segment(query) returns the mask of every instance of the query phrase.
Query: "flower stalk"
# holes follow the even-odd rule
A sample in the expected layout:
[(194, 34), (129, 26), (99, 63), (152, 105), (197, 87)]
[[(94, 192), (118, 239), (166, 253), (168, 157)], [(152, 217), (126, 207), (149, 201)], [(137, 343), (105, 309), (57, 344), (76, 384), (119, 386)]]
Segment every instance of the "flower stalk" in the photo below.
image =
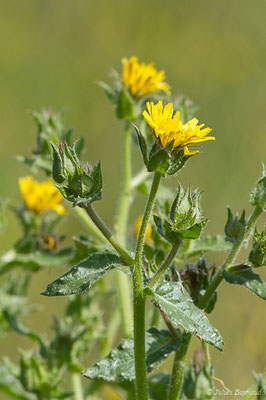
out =
[(94, 209), (90, 203), (84, 207), (87, 213), (91, 219), (104, 236), (123, 258), (128, 265), (132, 265), (134, 262), (134, 260), (130, 255), (120, 244), (114, 236), (109, 229), (104, 223)]
[(187, 352), (191, 338), (191, 334), (189, 333), (183, 332), (181, 347), (180, 348), (175, 354), (172, 371), (171, 379), (170, 383), (169, 390), (168, 400), (178, 400), (181, 392), (183, 376), (185, 359), (186, 359)]
[(166, 271), (171, 264), (175, 257), (180, 246), (182, 242), (183, 241), (178, 238), (174, 243), (168, 255), (164, 261), (161, 266), (155, 274), (151, 280), (148, 285), (149, 288), (153, 287), (160, 278)]
[(149, 220), (154, 204), (156, 196), (162, 175), (158, 172), (154, 173), (153, 181), (141, 225), (137, 241), (135, 257), (135, 262), (133, 274), (133, 293), (134, 297), (133, 301), (134, 311), (134, 354), (135, 362), (136, 386), (137, 400), (148, 400), (147, 386), (146, 369), (145, 344), (145, 298), (143, 292), (142, 261), (142, 255), (146, 231)]

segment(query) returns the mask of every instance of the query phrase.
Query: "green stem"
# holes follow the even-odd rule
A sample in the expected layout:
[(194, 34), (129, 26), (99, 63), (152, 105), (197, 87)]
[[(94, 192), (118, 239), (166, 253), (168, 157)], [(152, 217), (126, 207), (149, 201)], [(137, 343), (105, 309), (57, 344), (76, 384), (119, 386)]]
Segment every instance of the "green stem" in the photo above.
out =
[(117, 269), (115, 272), (115, 277), (117, 288), (118, 297), (120, 309), (121, 322), (122, 334), (124, 338), (128, 338), (132, 336), (133, 325), (132, 306), (130, 288), (130, 283), (127, 275)]
[(143, 293), (142, 261), (142, 254), (146, 230), (154, 203), (162, 174), (155, 172), (149, 196), (142, 221), (137, 241), (135, 259), (135, 265), (133, 273), (134, 313), (134, 352), (135, 362), (136, 388), (137, 400), (148, 400), (146, 372), (145, 347), (145, 299)]
[(110, 231), (95, 211), (91, 204), (88, 204), (85, 208), (86, 211), (89, 216), (94, 223), (104, 236), (123, 258), (128, 265), (133, 265), (134, 261), (134, 260), (127, 251), (123, 248)]
[(168, 255), (164, 261), (161, 266), (151, 280), (148, 285), (149, 287), (153, 287), (155, 284), (159, 279), (166, 271), (171, 264), (174, 259), (182, 241), (179, 239), (177, 240), (176, 240), (171, 249)]
[(169, 331), (174, 339), (177, 340), (179, 339), (179, 336), (177, 332), (176, 331), (176, 330), (171, 322), (165, 313), (161, 310), (160, 311), (160, 312), (165, 323)]
[(96, 238), (97, 238), (102, 242), (106, 242), (106, 239), (99, 229), (98, 229), (92, 221), (88, 216), (85, 211), (85, 210), (79, 207), (74, 207), (72, 209), (82, 222), (88, 229), (88, 230), (92, 232)]
[(119, 204), (118, 214), (116, 224), (116, 233), (119, 239), (124, 245), (126, 244), (127, 230), (127, 225), (130, 205), (131, 199), (131, 191), (130, 187), (131, 183), (131, 139), (130, 126), (128, 122), (126, 122), (124, 136), (124, 148), (123, 165), (124, 171), (122, 192)]
[(175, 353), (170, 384), (168, 398), (168, 400), (175, 400), (179, 399), (180, 394), (182, 385), (184, 365), (186, 357), (187, 351), (191, 338), (191, 334), (189, 333), (183, 332), (182, 341), (180, 349)]
[(120, 325), (120, 317), (119, 310), (116, 308), (113, 312), (111, 317), (109, 321), (108, 320), (107, 335), (107, 339), (101, 350), (100, 358), (104, 357), (109, 353), (113, 346), (114, 340), (116, 339), (117, 335), (117, 331)]
[[(116, 224), (116, 233), (119, 240), (124, 247), (127, 243), (127, 232), (128, 218), (131, 200), (131, 192), (130, 188), (131, 178), (131, 141), (130, 124), (126, 121), (124, 136), (123, 166), (124, 175), (123, 176), (123, 183)], [(133, 327), (132, 325), (133, 319), (131, 308), (130, 282), (127, 276), (117, 269), (115, 275), (118, 297), (120, 308), (122, 335), (126, 338), (131, 336)]]
[(158, 308), (157, 307), (153, 307), (153, 311), (150, 325), (152, 327), (157, 327), (159, 326), (160, 318), (160, 312)]
[(81, 377), (79, 373), (77, 373), (73, 372), (71, 377), (72, 379), (72, 383), (74, 394), (74, 400), (84, 400), (82, 386), (81, 381)]
[(206, 365), (209, 369), (211, 367), (211, 363), (210, 352), (208, 344), (204, 341), (202, 342), (202, 346), (205, 352), (205, 357)]

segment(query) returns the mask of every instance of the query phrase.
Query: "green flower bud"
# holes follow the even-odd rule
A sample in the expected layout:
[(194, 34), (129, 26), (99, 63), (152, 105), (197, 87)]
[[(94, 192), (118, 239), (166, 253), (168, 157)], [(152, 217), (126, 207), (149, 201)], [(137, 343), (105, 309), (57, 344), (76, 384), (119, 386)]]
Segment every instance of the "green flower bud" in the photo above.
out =
[(176, 197), (172, 205), (169, 213), (170, 215), (170, 220), (166, 217), (163, 221), (160, 217), (154, 216), (154, 220), (157, 227), (158, 233), (171, 243), (175, 242), (178, 238), (180, 240), (187, 239), (198, 239), (202, 230), (207, 225), (207, 219), (202, 218), (200, 204), (201, 193), (196, 190), (192, 192), (190, 188), (186, 191), (179, 185)]
[(205, 362), (203, 362), (200, 360), (195, 362), (195, 354), (194, 357), (194, 362), (190, 366), (186, 373), (184, 378), (183, 391), (185, 395), (188, 399), (195, 400), (204, 400), (213, 398), (214, 390), (213, 377), (213, 373), (212, 368), (207, 367)]
[(250, 195), (250, 201), (252, 205), (257, 206), (258, 206), (263, 210), (265, 209), (266, 197), (266, 171), (264, 165), (263, 166), (262, 174), (261, 176), (258, 180), (253, 190)]
[(141, 151), (144, 163), (146, 166), (148, 171), (151, 172), (155, 171), (159, 172), (163, 175), (174, 175), (183, 167), (185, 163), (190, 157), (184, 154), (184, 149), (173, 149), (173, 141), (169, 143), (164, 147), (161, 147), (157, 141), (154, 144), (148, 151), (147, 141), (138, 128), (134, 125), (137, 135), (138, 139), (138, 143)]
[(92, 169), (88, 164), (82, 165), (77, 155), (76, 148), (76, 142), (72, 147), (68, 146), (66, 142), (60, 142), (58, 150), (53, 144), (53, 168), (52, 168), (54, 180), (59, 184), (58, 187), (63, 197), (77, 205), (83, 208), (87, 204), (100, 199), (102, 195), (102, 179), (100, 163), (99, 163)]
[(252, 265), (252, 266), (256, 268), (266, 265), (266, 231), (265, 231), (261, 233), (256, 229), (254, 233), (253, 240), (253, 248), (250, 253), (248, 259), (248, 260)]
[(244, 234), (246, 226), (245, 215), (245, 209), (242, 213), (240, 219), (237, 214), (235, 218), (234, 217), (229, 207), (228, 210), (228, 216), (227, 221), (225, 227), (226, 240), (230, 241), (234, 243)]

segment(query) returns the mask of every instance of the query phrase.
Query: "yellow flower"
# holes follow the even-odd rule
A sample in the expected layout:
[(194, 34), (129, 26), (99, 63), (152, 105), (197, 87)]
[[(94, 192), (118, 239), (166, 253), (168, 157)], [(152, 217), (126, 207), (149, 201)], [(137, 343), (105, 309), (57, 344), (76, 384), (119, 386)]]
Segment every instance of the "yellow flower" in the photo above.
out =
[(215, 139), (215, 137), (209, 136), (205, 136), (213, 129), (207, 128), (203, 128), (205, 124), (198, 125), (198, 121), (195, 117), (183, 125), (179, 118), (181, 113), (177, 111), (173, 117), (173, 105), (169, 102), (164, 108), (161, 100), (156, 104), (148, 102), (146, 104), (148, 111), (144, 110), (143, 115), (144, 119), (151, 128), (154, 134), (161, 146), (165, 146), (173, 140), (173, 148), (184, 147), (184, 154), (189, 156), (198, 153), (198, 151), (194, 151), (190, 152), (187, 146), (193, 144)]
[(65, 210), (63, 206), (59, 204), (62, 200), (62, 196), (58, 190), (54, 185), (52, 180), (48, 180), (44, 182), (40, 182), (36, 181), (31, 176), (27, 176), (19, 179), (19, 185), (22, 197), (26, 206), (29, 210), (33, 211), (37, 214), (39, 214), (44, 210), (51, 209), (55, 211), (59, 214), (64, 214)]
[[(152, 228), (150, 223), (148, 223), (145, 235), (145, 242), (152, 244), (151, 243), (153, 242), (152, 237)], [(138, 236), (140, 229), (142, 221), (142, 217), (139, 217), (136, 222), (135, 225), (135, 232), (136, 236)]]
[(125, 58), (122, 59), (123, 68), (122, 75), (122, 80), (125, 87), (130, 91), (133, 96), (137, 97), (141, 97), (149, 93), (156, 91), (161, 90), (169, 94), (170, 92), (170, 87), (165, 81), (165, 72), (161, 70), (162, 71), (157, 71), (153, 63), (145, 64), (147, 63), (139, 63), (137, 57), (133, 56), (129, 60)]

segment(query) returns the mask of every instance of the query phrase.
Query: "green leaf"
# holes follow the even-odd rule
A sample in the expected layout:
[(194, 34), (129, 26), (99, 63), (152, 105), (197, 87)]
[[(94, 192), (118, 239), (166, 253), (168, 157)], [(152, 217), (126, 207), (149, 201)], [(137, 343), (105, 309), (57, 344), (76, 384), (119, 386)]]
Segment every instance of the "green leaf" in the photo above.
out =
[(55, 182), (60, 184), (61, 183), (63, 182), (65, 178), (63, 174), (63, 160), (57, 147), (51, 142), (51, 144), (53, 152), (53, 157), (52, 172), (52, 176)]
[(148, 378), (149, 395), (152, 400), (165, 400), (167, 397), (169, 384), (170, 382), (170, 375), (166, 373), (162, 372), (164, 373), (159, 373), (152, 376)]
[(9, 268), (22, 267), (36, 271), (42, 268), (49, 267), (53, 267), (62, 266), (68, 264), (73, 254), (73, 249), (70, 247), (61, 250), (57, 252), (49, 253), (45, 253), (38, 251), (29, 254), (17, 253), (15, 249), (12, 249), (7, 253), (0, 258), (0, 274), (11, 269)]
[(136, 131), (138, 139), (139, 146), (143, 157), (144, 164), (147, 165), (148, 163), (147, 146), (145, 137), (142, 134), (136, 125), (133, 124), (134, 127)]
[(209, 251), (224, 251), (232, 249), (232, 245), (229, 241), (225, 241), (225, 240), (224, 236), (220, 235), (209, 235), (197, 241), (193, 240), (189, 241), (186, 242), (184, 246), (183, 253), (186, 258), (193, 257)]
[[(93, 367), (86, 369), (83, 373), (88, 379), (98, 379), (112, 382), (133, 381), (135, 378), (134, 355), (134, 343), (133, 339), (124, 339), (117, 348), (110, 352), (107, 357), (96, 363)], [(181, 333), (179, 333), (179, 339), (175, 342), (169, 332), (165, 330), (159, 330), (155, 328), (150, 328), (146, 333), (146, 358), (147, 372), (150, 372), (159, 366), (167, 357), (171, 353), (179, 349), (181, 342)]]
[(44, 349), (45, 347), (43, 341), (43, 339), (37, 334), (24, 326), (22, 322), (20, 321), (15, 313), (11, 313), (10, 311), (6, 310), (4, 310), (3, 314), (10, 326), (14, 331), (20, 334), (28, 337), (32, 340), (38, 343)]
[(147, 168), (149, 172), (155, 171), (159, 172), (164, 175), (166, 172), (169, 166), (169, 156), (167, 150), (163, 149), (160, 149), (160, 150), (150, 157), (149, 162), (148, 160)]
[(48, 296), (62, 296), (66, 295), (77, 294), (87, 290), (109, 270), (121, 264), (123, 260), (118, 255), (110, 251), (106, 250), (90, 254), (88, 258), (72, 268), (72, 269), (48, 285), (45, 291), (40, 294)]
[(258, 274), (254, 273), (251, 268), (245, 265), (239, 265), (231, 267), (228, 271), (223, 271), (223, 274), (226, 281), (232, 284), (238, 284), (244, 286), (263, 299), (266, 300), (266, 284), (261, 278)]
[(131, 119), (133, 115), (133, 109), (134, 107), (133, 102), (126, 93), (123, 89), (122, 89), (119, 95), (116, 108), (116, 114), (119, 119), (121, 119), (126, 118)]
[(36, 395), (32, 394), (25, 391), (21, 383), (17, 377), (19, 373), (17, 366), (6, 359), (5, 359), (3, 364), (0, 365), (0, 391), (6, 394), (14, 399), (21, 400), (36, 400)]
[(111, 102), (114, 102), (115, 98), (115, 93), (111, 86), (102, 81), (99, 81), (97, 82), (99, 86), (103, 89), (106, 95)]
[(155, 302), (165, 313), (173, 323), (182, 326), (186, 332), (188, 332), (210, 344), (217, 348), (219, 350), (223, 350), (224, 344), (221, 336), (218, 331), (210, 323), (203, 311), (197, 308), (194, 304), (191, 298), (180, 282), (161, 282), (154, 288)]

